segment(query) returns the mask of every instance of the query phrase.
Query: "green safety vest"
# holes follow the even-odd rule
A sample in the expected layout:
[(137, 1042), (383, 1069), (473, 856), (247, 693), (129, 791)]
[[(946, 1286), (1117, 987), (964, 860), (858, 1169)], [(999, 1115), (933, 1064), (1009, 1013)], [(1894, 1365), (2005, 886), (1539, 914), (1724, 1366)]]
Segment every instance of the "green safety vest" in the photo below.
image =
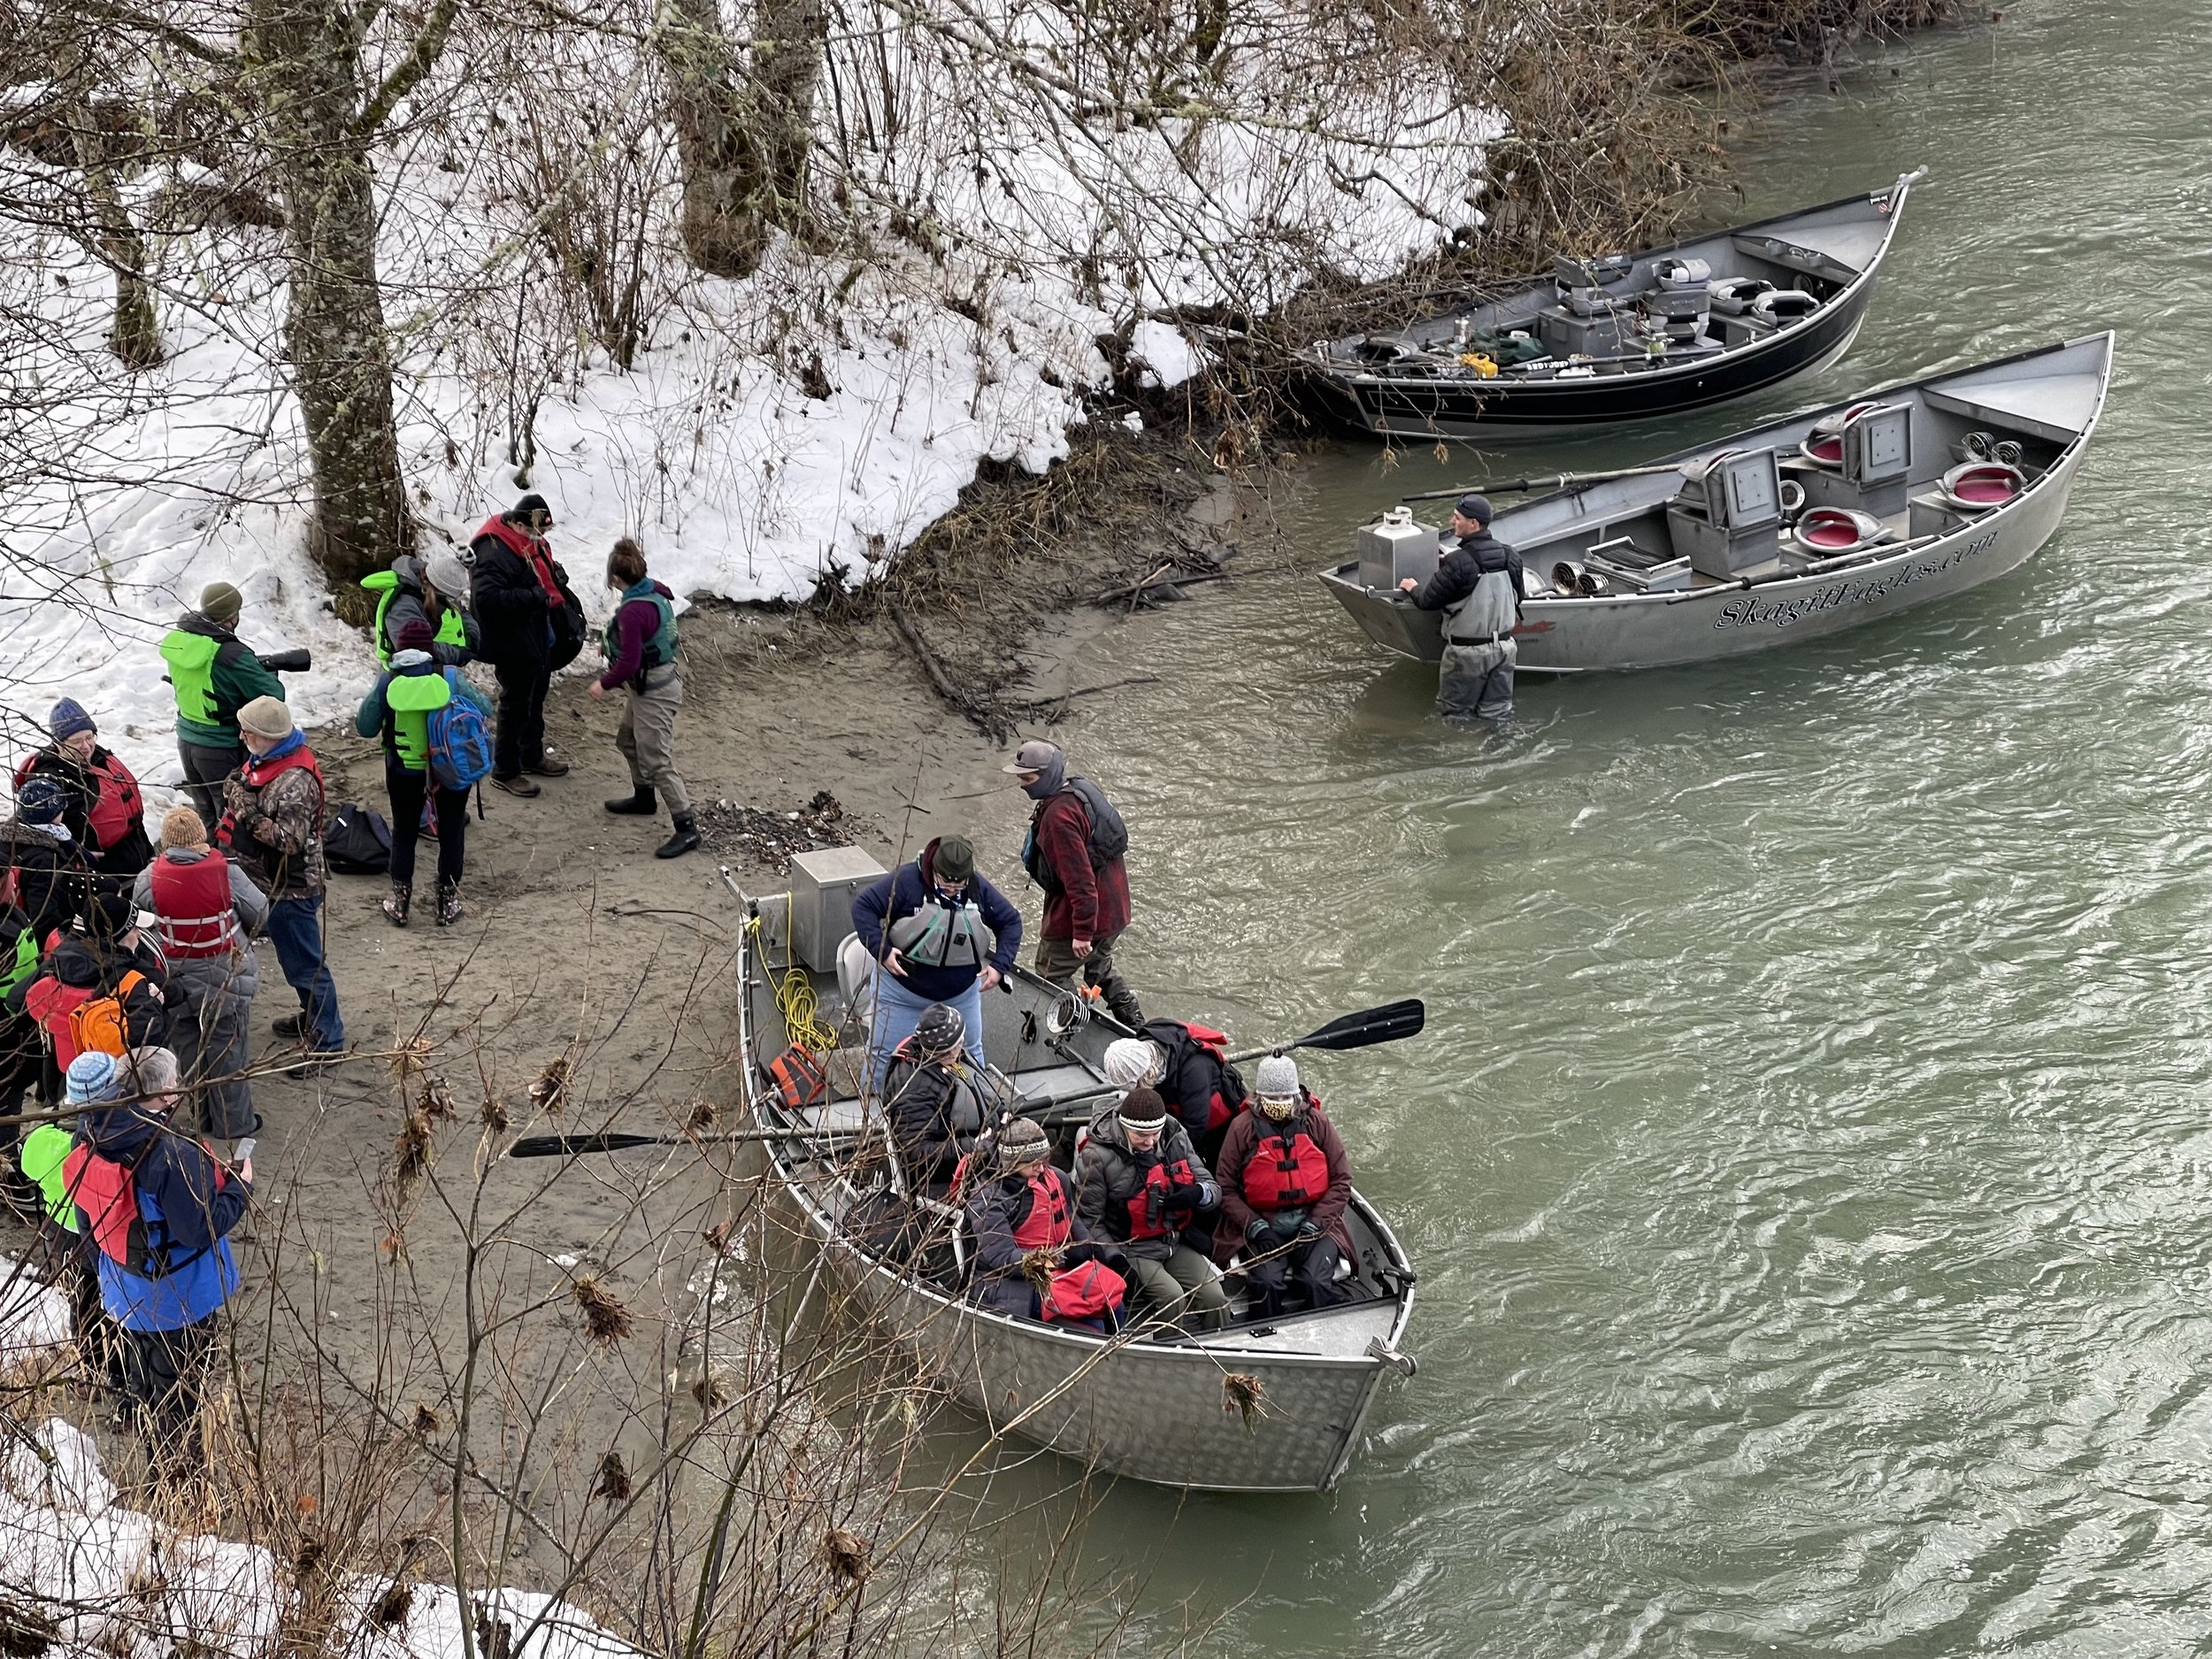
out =
[(429, 713), (449, 703), (455, 694), (443, 672), (411, 674), (392, 673), (386, 687), (385, 700), (394, 732), (396, 748), (402, 764), (411, 771), (423, 772), (427, 768), (427, 721)]
[(654, 588), (650, 576), (642, 579), (624, 592), (613, 613), (603, 630), (603, 652), (611, 663), (619, 656), (619, 617), (623, 606), (636, 601), (651, 602), (659, 616), (658, 626), (643, 649), (641, 673), (676, 661), (679, 641), (672, 603)]
[(76, 1232), (75, 1203), (68, 1192), (65, 1165), (73, 1146), (73, 1133), (59, 1124), (49, 1122), (34, 1128), (23, 1141), (19, 1159), (23, 1173), (39, 1187), (46, 1212), (66, 1231)]
[(207, 726), (223, 726), (216, 704), (213, 680), (214, 663), (224, 641), (177, 628), (165, 636), (157, 649), (167, 664), (180, 718)]
[(12, 946), (0, 949), (0, 997), (8, 995), (32, 978), (41, 961), (41, 952), (35, 930), (27, 921)]
[[(374, 572), (363, 579), (361, 585), (366, 590), (381, 593), (373, 621), (373, 645), (380, 665), (388, 668), (393, 652), (387, 635), (385, 625), (389, 607), (397, 595), (398, 578), (393, 571)], [(459, 608), (449, 603), (439, 621), (434, 636), (436, 643), (465, 649), (467, 643), (465, 618)]]

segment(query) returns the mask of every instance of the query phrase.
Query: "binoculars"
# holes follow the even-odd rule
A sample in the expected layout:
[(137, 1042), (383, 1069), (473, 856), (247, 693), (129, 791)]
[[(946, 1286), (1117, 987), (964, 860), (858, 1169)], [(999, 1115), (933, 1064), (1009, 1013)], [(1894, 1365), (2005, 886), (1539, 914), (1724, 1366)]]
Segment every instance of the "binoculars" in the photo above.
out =
[(256, 653), (263, 667), (275, 672), (308, 672), (311, 666), (311, 654), (308, 648), (301, 648), (285, 651)]

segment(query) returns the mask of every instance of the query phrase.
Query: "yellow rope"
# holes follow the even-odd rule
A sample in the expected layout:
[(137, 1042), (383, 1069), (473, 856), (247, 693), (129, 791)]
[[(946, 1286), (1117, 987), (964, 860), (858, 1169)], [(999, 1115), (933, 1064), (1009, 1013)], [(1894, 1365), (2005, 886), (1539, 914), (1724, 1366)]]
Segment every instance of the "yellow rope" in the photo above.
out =
[[(775, 986), (775, 1002), (790, 1042), (816, 1055), (829, 1053), (838, 1046), (838, 1032), (818, 1018), (817, 995), (805, 968), (794, 962)], [(787, 892), (786, 916), (789, 917), (791, 899)], [(758, 929), (757, 918), (752, 925)]]

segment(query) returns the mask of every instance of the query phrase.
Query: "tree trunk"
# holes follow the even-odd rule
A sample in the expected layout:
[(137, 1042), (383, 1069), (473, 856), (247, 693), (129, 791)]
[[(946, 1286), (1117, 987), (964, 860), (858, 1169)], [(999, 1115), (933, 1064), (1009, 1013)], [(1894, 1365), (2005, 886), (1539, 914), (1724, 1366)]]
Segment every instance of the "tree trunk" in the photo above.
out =
[(774, 229), (803, 234), (809, 223), (807, 183), (815, 94), (823, 72), (827, 22), (824, 0), (760, 0), (749, 65), (722, 24), (718, 0), (667, 0), (654, 40), (670, 79), (684, 186), (680, 232), (692, 263), (714, 274), (741, 278), (754, 272)]
[(359, 19), (345, 0), (250, 0), (243, 44), (259, 87), (259, 105), (287, 219), (289, 283), (287, 349), (308, 443), (316, 497), (308, 549), (334, 583), (356, 582), (414, 546), (415, 530), (398, 457), (393, 411), (390, 350), (381, 304), (375, 247), (376, 216), (368, 151), (373, 137), (359, 117), (365, 102)]
[(152, 289), (146, 279), (145, 242), (118, 191), (107, 142), (88, 106), (80, 100), (69, 112), (73, 148), (96, 227), (93, 245), (115, 278), (115, 306), (110, 334), (110, 348), (125, 365), (137, 372), (158, 365), (164, 354)]

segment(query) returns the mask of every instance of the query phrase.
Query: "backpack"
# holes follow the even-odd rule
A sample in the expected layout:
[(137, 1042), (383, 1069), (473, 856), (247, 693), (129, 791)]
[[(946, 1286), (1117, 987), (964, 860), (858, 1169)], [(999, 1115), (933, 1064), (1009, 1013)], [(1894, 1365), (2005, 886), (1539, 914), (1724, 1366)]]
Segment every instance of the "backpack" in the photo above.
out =
[(67, 1013), (72, 1041), (80, 1052), (100, 1052), (121, 1058), (132, 1046), (127, 1004), (133, 992), (148, 982), (144, 974), (134, 970), (126, 972), (111, 990), (95, 995)]
[[(1130, 842), (1125, 820), (1094, 781), (1084, 777), (1068, 776), (1060, 793), (1071, 793), (1079, 799), (1088, 823), (1088, 853), (1094, 873), (1125, 855)], [(1025, 869), (1048, 895), (1057, 895), (1064, 887), (1045, 861), (1038, 844), (1036, 820), (1033, 818), (1021, 854)]]
[(388, 871), (392, 838), (388, 825), (381, 814), (359, 803), (342, 803), (331, 817), (325, 836), (326, 865), (332, 873), (376, 875)]
[(494, 747), (491, 727), (481, 710), (458, 689), (457, 671), (448, 668), (445, 675), (453, 690), (447, 703), (428, 712), (426, 722), (427, 769), (439, 788), (467, 791), (492, 772)]

